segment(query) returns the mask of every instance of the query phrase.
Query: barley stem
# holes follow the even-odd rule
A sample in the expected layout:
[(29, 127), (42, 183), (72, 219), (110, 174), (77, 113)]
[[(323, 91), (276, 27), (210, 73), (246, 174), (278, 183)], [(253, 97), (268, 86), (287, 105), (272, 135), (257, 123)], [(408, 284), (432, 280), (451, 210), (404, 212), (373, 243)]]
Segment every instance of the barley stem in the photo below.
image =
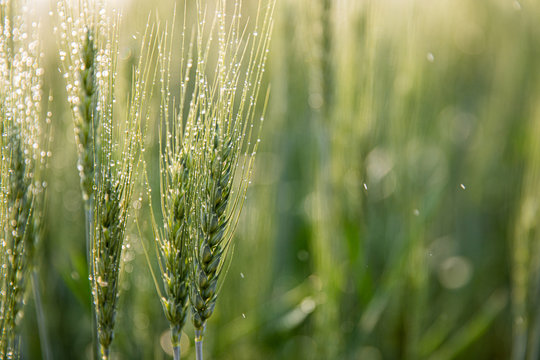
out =
[(179, 360), (180, 358), (180, 344), (181, 330), (176, 329), (172, 327), (171, 328), (171, 342), (173, 346), (173, 350), (174, 360)]
[(109, 355), (110, 349), (109, 347), (102, 346), (101, 349), (101, 356), (102, 360), (107, 360), (109, 359)]
[[(90, 276), (93, 274), (92, 257), (92, 252), (93, 226), (93, 194), (85, 202), (85, 214), (86, 254), (88, 273)], [(96, 360), (98, 359), (99, 349), (99, 344), (97, 340), (97, 315), (94, 306), (91, 306), (92, 326), (92, 340), (94, 345), (93, 354), (93, 359)]]
[(196, 360), (203, 360), (203, 340), (204, 326), (203, 329), (196, 329), (195, 332), (195, 338), (196, 356)]

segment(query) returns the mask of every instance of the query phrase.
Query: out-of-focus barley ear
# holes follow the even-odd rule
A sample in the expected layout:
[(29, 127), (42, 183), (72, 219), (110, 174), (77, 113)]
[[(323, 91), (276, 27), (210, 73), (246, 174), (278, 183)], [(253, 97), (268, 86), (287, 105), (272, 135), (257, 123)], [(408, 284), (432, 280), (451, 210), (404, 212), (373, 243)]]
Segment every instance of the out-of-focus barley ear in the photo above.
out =
[[(202, 359), (202, 342), (206, 323), (215, 310), (220, 284), (223, 280), (230, 248), (251, 176), (253, 163), (260, 139), (260, 133), (265, 109), (258, 107), (262, 82), (273, 24), (274, 1), (260, 2), (253, 27), (240, 25), (242, 1), (235, 2), (234, 12), (230, 18), (226, 15), (226, 1), (218, 1), (215, 17), (217, 37), (217, 59), (214, 78), (210, 78), (206, 71), (205, 55), (201, 46), (202, 41), (198, 40), (198, 68), (196, 81), (204, 86), (197, 95), (201, 98), (198, 109), (198, 116), (202, 139), (198, 144), (197, 159), (198, 165), (196, 198), (194, 204), (193, 235), (190, 299), (193, 315), (192, 319), (196, 332), (196, 359)], [(204, 33), (203, 22), (199, 21), (198, 36)], [(204, 14), (202, 3), (198, 2), (199, 13)]]
[(46, 157), (48, 153), (42, 132), (41, 100), (42, 96), (42, 77), (43, 71), (40, 66), (41, 53), (37, 36), (39, 24), (28, 21), (28, 7), (17, 2), (5, 1), (0, 4), (0, 116), (1, 120), (0, 133), (0, 171), (0, 222), (1, 227), (0, 240), (1, 251), (0, 288), (0, 359), (11, 359), (19, 357), (18, 325), (23, 317), (24, 301), (28, 279), (32, 271), (34, 249), (42, 214), (42, 197), (44, 189), (42, 175)]
[(80, 177), (82, 194), (86, 208), (90, 207), (94, 190), (95, 153), (94, 153), (96, 132), (99, 127), (101, 112), (98, 108), (99, 87), (107, 77), (99, 72), (98, 56), (104, 49), (104, 45), (108, 40), (105, 35), (109, 21), (105, 15), (104, 3), (100, 0), (94, 1), (83, 0), (77, 3), (62, 0), (57, 2), (57, 9), (60, 25), (55, 27), (59, 43), (59, 54), (62, 66), (63, 76), (66, 80), (66, 90), (73, 118), (78, 157), (77, 167)]

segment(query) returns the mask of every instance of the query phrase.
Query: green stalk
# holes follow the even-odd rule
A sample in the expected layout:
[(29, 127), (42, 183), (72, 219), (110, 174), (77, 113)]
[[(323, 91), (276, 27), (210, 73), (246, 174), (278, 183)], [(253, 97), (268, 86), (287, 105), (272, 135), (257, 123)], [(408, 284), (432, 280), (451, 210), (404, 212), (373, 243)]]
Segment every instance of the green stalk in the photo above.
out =
[[(92, 276), (93, 272), (92, 259), (92, 255), (91, 251), (92, 247), (93, 231), (92, 233), (93, 225), (93, 196), (92, 194), (86, 202), (85, 200), (85, 224), (86, 246), (86, 255), (88, 271), (89, 276)], [(92, 340), (94, 345), (93, 354), (93, 359), (98, 360), (99, 348), (99, 344), (97, 340), (97, 321), (95, 308), (92, 304), (91, 308), (92, 324)]]
[(173, 347), (173, 352), (174, 360), (180, 360), (180, 356), (181, 352), (180, 345), (178, 345)]
[(110, 349), (109, 346), (102, 346), (101, 349), (101, 358), (104, 360), (110, 359), (109, 358)]
[(204, 327), (203, 329), (199, 329), (195, 330), (195, 340), (196, 356), (196, 360), (203, 360), (203, 341)]

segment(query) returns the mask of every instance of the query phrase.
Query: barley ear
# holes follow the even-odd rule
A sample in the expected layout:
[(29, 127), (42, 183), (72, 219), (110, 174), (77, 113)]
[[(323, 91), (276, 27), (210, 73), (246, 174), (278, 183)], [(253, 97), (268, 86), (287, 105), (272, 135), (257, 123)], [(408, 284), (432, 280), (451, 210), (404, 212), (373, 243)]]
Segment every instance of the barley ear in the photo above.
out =
[(96, 158), (94, 165), (96, 170), (95, 183), (95, 196), (92, 251), (92, 291), (96, 316), (98, 341), (102, 359), (108, 359), (111, 345), (113, 340), (119, 293), (119, 277), (121, 268), (122, 252), (126, 238), (127, 225), (129, 220), (132, 196), (138, 169), (141, 150), (141, 122), (148, 117), (148, 101), (151, 95), (148, 90), (153, 81), (150, 67), (155, 48), (153, 28), (148, 27), (142, 39), (141, 56), (134, 72), (134, 78), (127, 112), (123, 120), (115, 118), (113, 109), (115, 102), (114, 91), (116, 64), (118, 19), (112, 23), (109, 32), (109, 37), (105, 45), (106, 53), (111, 54), (111, 58), (99, 64), (100, 72), (109, 74), (105, 88), (100, 87), (98, 107), (105, 110), (101, 115), (99, 131), (95, 142)]
[[(171, 50), (173, 48), (174, 28), (171, 29), (172, 36), (168, 36), (169, 29), (165, 27), (165, 33), (159, 46), (160, 82), (161, 86), (160, 129), (160, 180), (161, 212), (164, 224), (159, 229), (152, 209), (152, 219), (156, 250), (158, 257), (164, 290), (163, 294), (158, 290), (165, 315), (169, 323), (171, 331), (171, 341), (173, 348), (175, 360), (180, 358), (180, 337), (187, 318), (188, 310), (189, 278), (190, 264), (191, 223), (195, 185), (194, 176), (196, 172), (190, 148), (194, 147), (195, 137), (190, 134), (193, 124), (192, 116), (185, 124), (175, 108), (171, 109), (176, 104), (171, 100), (169, 85), (170, 80)], [(187, 59), (183, 57), (180, 62), (181, 71), (189, 71), (188, 63), (193, 62), (190, 54)], [(182, 92), (180, 104), (185, 102), (185, 92)], [(184, 34), (182, 34), (182, 54), (184, 49)], [(182, 81), (182, 89), (187, 85)]]
[(41, 123), (42, 70), (39, 65), (40, 51), (37, 35), (37, 25), (28, 29), (26, 22), (26, 12), (15, 2), (6, 1), (0, 4), (0, 121), (0, 169), (2, 173), (0, 179), (0, 243), (1, 249), (0, 261), (0, 358), (11, 359), (19, 357), (18, 326), (24, 314), (24, 301), (33, 263), (34, 248), (39, 225), (35, 223), (41, 218), (41, 198), (43, 191), (41, 175), (44, 162)]
[[(233, 16), (228, 20), (225, 13), (226, 1), (219, 1), (216, 15), (218, 59), (213, 82), (200, 92), (201, 102), (198, 110), (202, 139), (199, 145), (197, 182), (198, 186), (197, 199), (194, 204), (194, 244), (192, 248), (192, 266), (190, 300), (193, 315), (192, 321), (196, 331), (196, 358), (202, 360), (202, 343), (207, 321), (214, 313), (221, 283), (227, 270), (225, 265), (230, 254), (230, 248), (252, 173), (253, 162), (257, 151), (263, 118), (260, 117), (259, 127), (254, 127), (256, 114), (262, 114), (257, 107), (273, 24), (274, 1), (270, 0), (263, 5), (263, 1), (259, 2), (259, 7), (251, 35), (239, 22), (242, 3), (236, 1)], [(203, 67), (199, 81), (205, 85), (208, 81)]]

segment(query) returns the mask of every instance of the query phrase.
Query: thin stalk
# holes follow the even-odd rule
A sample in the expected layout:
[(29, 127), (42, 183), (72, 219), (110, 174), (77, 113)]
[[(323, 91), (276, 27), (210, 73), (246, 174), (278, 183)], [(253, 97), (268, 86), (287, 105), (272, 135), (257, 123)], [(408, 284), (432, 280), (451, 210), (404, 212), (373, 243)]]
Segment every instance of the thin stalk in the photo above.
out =
[(195, 340), (196, 356), (196, 360), (203, 360), (203, 338), (204, 328), (201, 330), (195, 330)]
[[(93, 194), (85, 203), (85, 218), (86, 252), (86, 256), (88, 271), (89, 276), (93, 276), (92, 256), (91, 251), (92, 247), (93, 231), (92, 233), (93, 225)], [(97, 340), (97, 321), (95, 308), (93, 304), (91, 304), (92, 330), (92, 340), (94, 345), (93, 354), (93, 360), (99, 360), (99, 343)]]
[(180, 345), (181, 331), (176, 330), (178, 329), (171, 328), (171, 340), (173, 347), (173, 352), (174, 360), (179, 360), (181, 352)]
[(99, 345), (97, 346), (101, 348), (101, 358), (103, 360), (108, 360), (109, 358), (110, 349), (109, 347), (105, 347), (101, 346), (101, 347)]
[(37, 319), (39, 336), (43, 359), (46, 360), (52, 360), (52, 354), (50, 349), (47, 331), (45, 324), (46, 324), (45, 316), (41, 299), (38, 276), (35, 270), (32, 273), (32, 287), (34, 298), (35, 307)]

